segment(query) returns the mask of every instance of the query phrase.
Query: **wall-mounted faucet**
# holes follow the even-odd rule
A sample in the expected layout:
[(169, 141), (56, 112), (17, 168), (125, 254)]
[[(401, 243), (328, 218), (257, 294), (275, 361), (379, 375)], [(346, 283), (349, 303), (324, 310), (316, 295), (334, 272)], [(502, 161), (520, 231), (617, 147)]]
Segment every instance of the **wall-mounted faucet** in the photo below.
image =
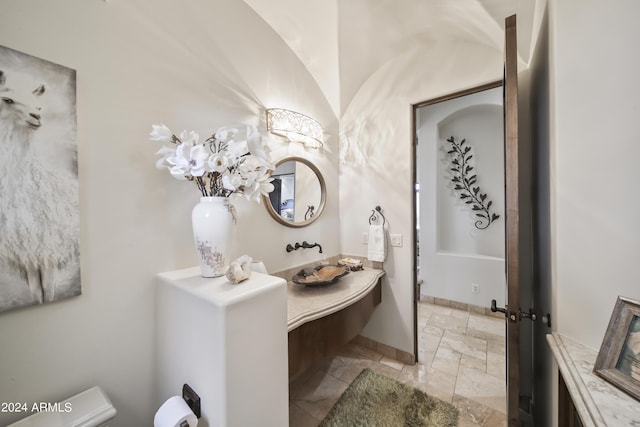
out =
[(287, 252), (290, 252), (296, 250), (300, 248), (305, 248), (305, 249), (309, 248), (318, 247), (319, 249), (319, 253), (322, 253), (322, 248), (320, 244), (318, 243), (311, 244), (306, 241), (303, 241), (302, 244), (296, 242), (294, 247), (290, 244), (287, 244), (286, 249)]
[(304, 248), (312, 248), (317, 246), (319, 249), (319, 253), (323, 253), (321, 245), (318, 243), (310, 244), (306, 241), (303, 241), (302, 246)]

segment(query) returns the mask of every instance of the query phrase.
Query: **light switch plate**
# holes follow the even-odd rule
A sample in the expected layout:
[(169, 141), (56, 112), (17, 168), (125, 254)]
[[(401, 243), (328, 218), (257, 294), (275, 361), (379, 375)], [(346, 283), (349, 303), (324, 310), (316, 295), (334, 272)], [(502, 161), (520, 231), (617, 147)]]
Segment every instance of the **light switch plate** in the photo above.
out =
[(361, 243), (364, 244), (368, 244), (368, 233), (364, 232), (363, 234), (362, 232), (362, 238)]
[(391, 246), (396, 247), (402, 247), (403, 245), (403, 239), (401, 234), (391, 234), (390, 237), (391, 242)]

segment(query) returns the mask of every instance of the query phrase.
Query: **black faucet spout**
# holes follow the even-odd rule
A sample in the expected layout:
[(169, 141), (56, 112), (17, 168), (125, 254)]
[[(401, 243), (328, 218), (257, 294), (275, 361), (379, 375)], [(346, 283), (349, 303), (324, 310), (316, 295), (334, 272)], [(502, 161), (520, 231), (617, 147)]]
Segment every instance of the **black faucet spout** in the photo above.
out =
[(311, 244), (306, 241), (303, 241), (302, 244), (296, 242), (294, 246), (290, 245), (292, 244), (287, 244), (286, 249), (287, 252), (290, 252), (296, 250), (300, 248), (304, 248), (307, 249), (317, 247), (319, 248), (319, 253), (322, 253), (322, 249), (321, 245), (317, 243)]
[(302, 246), (304, 248), (311, 248), (318, 247), (319, 249), (319, 253), (322, 253), (322, 248), (320, 244), (316, 242), (316, 243), (311, 244), (306, 241), (303, 241)]

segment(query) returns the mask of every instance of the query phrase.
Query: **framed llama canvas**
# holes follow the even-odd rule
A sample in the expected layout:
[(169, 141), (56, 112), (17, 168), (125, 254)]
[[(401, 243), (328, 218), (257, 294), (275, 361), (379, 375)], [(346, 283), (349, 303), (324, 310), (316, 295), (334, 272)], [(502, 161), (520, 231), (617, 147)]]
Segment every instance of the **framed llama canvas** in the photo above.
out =
[(30, 305), (47, 303), (81, 294), (79, 251), (79, 217), (76, 128), (76, 71), (0, 45), (0, 312)]

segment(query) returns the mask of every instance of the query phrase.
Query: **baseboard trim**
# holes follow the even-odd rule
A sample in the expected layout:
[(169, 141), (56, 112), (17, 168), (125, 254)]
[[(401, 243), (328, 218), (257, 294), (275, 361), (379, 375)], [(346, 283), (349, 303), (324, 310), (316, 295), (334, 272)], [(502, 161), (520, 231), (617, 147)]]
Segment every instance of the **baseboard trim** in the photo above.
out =
[(504, 314), (499, 312), (491, 312), (490, 308), (471, 304), (463, 303), (451, 300), (436, 297), (432, 297), (424, 294), (420, 294), (420, 298), (419, 302), (424, 302), (441, 306), (448, 307), (460, 310), (467, 311), (471, 313), (479, 314), (494, 317), (500, 318), (504, 318)]
[(416, 365), (415, 355), (382, 343), (376, 341), (358, 334), (355, 340), (356, 343), (376, 352), (405, 364), (410, 365)]

